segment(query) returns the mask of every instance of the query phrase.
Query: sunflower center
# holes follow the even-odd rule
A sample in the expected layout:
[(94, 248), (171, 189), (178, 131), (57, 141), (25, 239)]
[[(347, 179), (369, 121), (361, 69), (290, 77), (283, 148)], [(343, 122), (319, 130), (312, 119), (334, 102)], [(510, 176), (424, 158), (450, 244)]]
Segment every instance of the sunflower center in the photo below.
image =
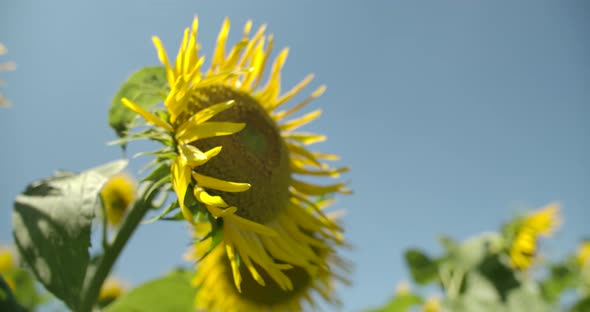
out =
[(233, 135), (216, 137), (199, 140), (194, 143), (196, 147), (204, 151), (217, 146), (222, 146), (222, 152), (202, 166), (196, 168), (200, 173), (223, 180), (249, 183), (253, 186), (247, 192), (233, 193), (212, 190), (208, 192), (220, 196), (231, 206), (237, 206), (237, 215), (259, 223), (266, 223), (274, 219), (279, 212), (287, 206), (289, 199), (290, 171), (288, 150), (275, 123), (258, 101), (246, 93), (221, 85), (215, 85), (196, 89), (191, 98), (189, 113), (193, 114), (209, 106), (231, 100), (236, 102), (231, 108), (216, 115), (211, 121), (245, 123), (246, 127), (241, 131)]

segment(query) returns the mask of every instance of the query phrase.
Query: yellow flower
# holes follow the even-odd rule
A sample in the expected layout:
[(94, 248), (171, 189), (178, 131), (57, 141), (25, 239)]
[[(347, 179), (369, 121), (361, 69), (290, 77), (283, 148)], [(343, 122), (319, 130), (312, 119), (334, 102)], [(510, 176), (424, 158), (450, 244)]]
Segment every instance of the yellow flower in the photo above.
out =
[[(226, 53), (226, 42), (230, 25), (229, 18), (224, 21), (209, 68), (203, 72), (204, 57), (199, 56), (197, 39), (198, 19), (195, 18), (191, 29), (186, 29), (176, 60), (172, 64), (158, 37), (153, 38), (160, 60), (165, 66), (170, 91), (164, 102), (166, 113), (154, 114), (123, 98), (123, 103), (161, 131), (173, 137), (177, 156), (171, 164), (171, 180), (184, 216), (191, 224), (196, 224), (192, 212), (195, 207), (187, 207), (185, 200), (189, 191), (222, 226), (222, 239), (217, 253), (228, 259), (236, 289), (240, 293), (243, 278), (252, 278), (261, 286), (275, 283), (282, 290), (294, 290), (296, 285), (289, 275), (290, 271), (300, 268), (314, 278), (328, 265), (327, 258), (319, 256), (343, 243), (342, 228), (328, 217), (312, 200), (318, 196), (324, 197), (336, 193), (349, 193), (344, 184), (318, 185), (300, 180), (299, 176), (336, 178), (349, 168), (331, 168), (324, 162), (339, 159), (336, 155), (308, 151), (307, 145), (326, 140), (324, 135), (294, 131), (320, 116), (319, 110), (285, 121), (323, 93), (326, 86), (320, 87), (300, 102), (284, 110), (279, 110), (311, 82), (313, 75), (308, 76), (290, 90), (281, 94), (281, 71), (289, 50), (281, 50), (270, 69), (268, 81), (261, 85), (273, 44), (273, 35), (265, 36), (265, 24), (251, 37), (252, 21), (246, 22), (241, 40)], [(213, 237), (205, 237), (201, 243), (200, 251), (208, 250)]]
[(422, 311), (425, 312), (438, 312), (442, 311), (440, 301), (440, 299), (436, 297), (428, 297), (426, 301), (422, 307)]
[(559, 212), (560, 207), (558, 203), (550, 203), (550, 204), (525, 217), (517, 230), (515, 238), (512, 243), (509, 253), (512, 265), (517, 269), (524, 270), (531, 266), (535, 258), (537, 247), (537, 240), (538, 236), (548, 236), (553, 233), (560, 223)]
[(0, 247), (0, 274), (8, 272), (14, 269), (16, 265), (16, 261), (13, 250), (9, 248), (5, 247)]
[(115, 300), (121, 296), (125, 293), (127, 289), (122, 282), (118, 279), (113, 277), (109, 277), (103, 284), (99, 293), (98, 302), (102, 304), (107, 304)]
[(578, 248), (577, 252), (576, 257), (580, 266), (590, 265), (590, 241), (584, 241)]
[(106, 213), (106, 219), (109, 224), (113, 226), (119, 225), (126, 213), (130, 205), (132, 204), (136, 197), (136, 192), (137, 188), (134, 179), (125, 174), (119, 174), (110, 178), (103, 187), (100, 194)]
[(8, 285), (13, 291), (16, 289), (16, 285), (14, 279), (9, 275), (4, 274), (11, 271), (16, 268), (16, 262), (14, 250), (10, 248), (0, 246), (0, 274)]
[[(0, 63), (0, 71), (9, 71), (13, 70), (17, 67), (16, 66), (14, 62), (8, 62), (4, 63)], [(10, 103), (0, 92), (0, 106), (6, 106), (10, 105)], [(1, 43), (0, 44), (0, 55), (3, 55), (7, 53), (7, 50), (5, 46)], [(0, 84), (4, 83), (3, 82), (0, 78)]]
[[(350, 265), (332, 250), (314, 249), (315, 254), (325, 266), (319, 268), (312, 274), (306, 269), (296, 265), (291, 269), (284, 272), (292, 284), (292, 289), (286, 290), (282, 287), (265, 272), (259, 264), (254, 265), (266, 281), (264, 285), (260, 285), (246, 270), (250, 269), (244, 266), (239, 267), (242, 278), (241, 292), (235, 285), (233, 268), (226, 250), (221, 244), (213, 249), (209, 255), (197, 263), (197, 272), (192, 284), (199, 287), (195, 299), (196, 308), (206, 311), (306, 311), (316, 308), (316, 299), (321, 298), (331, 305), (339, 306), (340, 302), (335, 293), (335, 286), (339, 283), (350, 284), (345, 275), (349, 274)], [(188, 259), (194, 259), (200, 256), (198, 251), (199, 245), (188, 254)]]

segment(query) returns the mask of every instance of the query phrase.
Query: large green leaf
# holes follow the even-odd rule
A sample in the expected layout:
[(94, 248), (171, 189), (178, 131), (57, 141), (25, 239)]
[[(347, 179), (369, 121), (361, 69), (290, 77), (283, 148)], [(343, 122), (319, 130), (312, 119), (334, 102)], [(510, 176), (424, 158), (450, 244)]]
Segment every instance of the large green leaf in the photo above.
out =
[(410, 269), (411, 274), (415, 282), (419, 284), (426, 284), (436, 278), (438, 273), (438, 266), (437, 262), (433, 260), (420, 250), (416, 249), (410, 249), (406, 251), (405, 256), (406, 262)]
[(79, 303), (79, 293), (83, 283), (89, 261), (90, 233), (92, 223), (98, 203), (98, 193), (109, 177), (121, 171), (127, 164), (127, 160), (120, 160), (77, 174), (61, 174), (32, 183), (22, 194), (18, 195), (15, 201), (13, 213), (13, 227), (15, 242), (22, 257), (42, 284), (57, 297), (61, 299), (74, 311)]
[(136, 311), (147, 312), (153, 311), (155, 312), (168, 311), (172, 312), (195, 311), (194, 302), (194, 298), (196, 291), (190, 284), (192, 273), (188, 271), (174, 271), (169, 275), (149, 282), (134, 289), (114, 302), (106, 308), (105, 312), (132, 312)]
[(124, 136), (137, 114), (122, 105), (121, 100), (124, 96), (143, 108), (147, 109), (163, 101), (165, 97), (165, 90), (167, 83), (165, 69), (162, 65), (155, 67), (145, 67), (132, 74), (127, 81), (122, 84), (119, 90), (112, 100), (112, 105), (109, 111), (109, 124), (115, 131), (119, 137)]

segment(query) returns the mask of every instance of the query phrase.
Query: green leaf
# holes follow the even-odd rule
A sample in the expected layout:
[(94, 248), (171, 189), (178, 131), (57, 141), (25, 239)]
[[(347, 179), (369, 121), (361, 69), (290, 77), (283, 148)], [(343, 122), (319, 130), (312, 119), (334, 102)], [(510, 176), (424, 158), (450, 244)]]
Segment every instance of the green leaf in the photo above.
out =
[(175, 271), (168, 275), (168, 276), (151, 281), (134, 289), (114, 302), (105, 309), (105, 312), (117, 312), (140, 311), (146, 312), (155, 311), (176, 311), (180, 312), (185, 311), (195, 311), (194, 302), (194, 298), (196, 291), (191, 285), (191, 281), (193, 273), (189, 271)]
[(438, 266), (437, 262), (433, 260), (421, 251), (416, 249), (410, 249), (406, 251), (405, 256), (406, 262), (410, 269), (411, 274), (415, 282), (419, 284), (426, 284), (431, 281), (437, 278), (438, 270)]
[(132, 123), (136, 114), (121, 104), (121, 99), (125, 97), (143, 108), (147, 109), (163, 101), (165, 97), (165, 89), (167, 84), (165, 68), (162, 66), (146, 67), (139, 70), (130, 76), (127, 81), (122, 84), (119, 90), (113, 99), (111, 108), (109, 112), (109, 124), (115, 131), (119, 137), (123, 137)]
[(492, 254), (487, 256), (483, 259), (478, 267), (479, 272), (492, 283), (495, 288), (502, 299), (505, 300), (509, 292), (514, 289), (520, 287), (521, 283), (518, 279), (513, 269), (506, 263), (500, 260), (500, 256), (496, 254)]
[(503, 248), (503, 241), (501, 236), (497, 233), (484, 233), (468, 239), (461, 243), (457, 249), (449, 254), (450, 260), (454, 262), (454, 264), (465, 271), (469, 271), (481, 264), (488, 255), (497, 253)]
[(57, 297), (61, 299), (74, 311), (79, 303), (79, 293), (83, 283), (89, 261), (90, 233), (92, 223), (98, 203), (98, 195), (100, 190), (109, 177), (121, 171), (127, 164), (127, 160), (120, 160), (74, 175), (59, 175), (35, 182), (28, 186), (23, 194), (18, 195), (14, 203), (13, 218), (13, 227), (15, 242), (21, 256), (42, 284)]
[(562, 292), (570, 288), (574, 288), (578, 284), (579, 280), (579, 272), (576, 272), (566, 265), (561, 264), (551, 265), (550, 274), (548, 278), (541, 284), (543, 292), (546, 298), (552, 302), (558, 300)]
[(35, 281), (29, 272), (21, 269), (16, 268), (4, 274), (5, 278), (12, 280), (15, 286), (13, 293), (15, 298), (17, 302), (28, 310), (32, 310), (39, 304), (45, 301), (46, 298), (40, 295), (35, 285)]
[(508, 311), (521, 312), (531, 311), (540, 312), (548, 312), (557, 311), (556, 307), (545, 301), (537, 284), (535, 283), (530, 283), (528, 284), (524, 284), (519, 288), (510, 292), (507, 302)]
[(407, 294), (401, 294), (397, 295), (391, 299), (389, 303), (387, 303), (384, 307), (370, 310), (367, 312), (402, 312), (411, 311), (409, 310), (412, 306), (423, 303), (423, 298), (413, 294), (409, 293)]
[(569, 311), (572, 312), (585, 312), (590, 311), (590, 297), (586, 297), (586, 298), (580, 300), (573, 305)]

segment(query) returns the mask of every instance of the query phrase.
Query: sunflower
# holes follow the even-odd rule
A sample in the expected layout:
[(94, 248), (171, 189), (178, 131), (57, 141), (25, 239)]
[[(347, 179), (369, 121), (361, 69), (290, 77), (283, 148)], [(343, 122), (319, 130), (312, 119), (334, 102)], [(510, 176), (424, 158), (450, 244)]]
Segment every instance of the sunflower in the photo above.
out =
[(15, 282), (13, 278), (10, 274), (6, 275), (4, 274), (9, 273), (15, 269), (16, 269), (16, 259), (14, 250), (12, 248), (0, 246), (0, 277), (4, 278), (5, 282), (7, 283), (11, 290), (15, 291), (16, 287)]
[[(315, 279), (329, 268), (333, 248), (344, 244), (341, 227), (315, 204), (316, 197), (330, 197), (336, 193), (349, 193), (345, 183), (318, 185), (301, 180), (301, 176), (336, 178), (349, 168), (332, 168), (325, 162), (339, 159), (336, 155), (308, 151), (308, 145), (325, 140), (323, 135), (294, 131), (320, 116), (319, 110), (285, 121), (303, 108), (325, 91), (325, 86), (321, 86), (305, 99), (285, 109), (281, 109), (312, 81), (313, 75), (308, 76), (287, 92), (281, 93), (281, 72), (289, 50), (284, 48), (278, 55), (270, 68), (267, 83), (261, 85), (272, 50), (273, 35), (266, 36), (264, 24), (251, 36), (252, 21), (245, 23), (242, 39), (226, 53), (226, 43), (230, 26), (229, 18), (224, 20), (209, 67), (204, 71), (204, 57), (199, 56), (197, 39), (198, 19), (195, 17), (191, 28), (186, 29), (176, 60), (171, 63), (159, 38), (152, 37), (160, 60), (164, 65), (170, 90), (164, 102), (166, 111), (153, 114), (127, 99), (123, 99), (123, 104), (143, 117), (147, 122), (171, 136), (175, 155), (171, 165), (171, 181), (183, 215), (192, 225), (199, 226), (194, 214), (195, 207), (190, 207), (184, 200), (193, 196), (222, 227), (220, 247), (214, 249), (212, 257), (226, 258), (232, 273), (233, 284), (238, 293), (242, 292), (242, 282), (248, 283), (252, 278), (260, 287), (272, 283), (284, 291), (294, 291), (297, 285), (290, 275), (292, 271), (301, 270)], [(199, 258), (215, 247), (213, 235), (207, 235), (199, 243)]]
[[(10, 71), (15, 69), (16, 65), (12, 62), (8, 62), (6, 63), (0, 63), (0, 71)], [(0, 106), (6, 106), (10, 105), (10, 103), (0, 92)], [(1, 43), (0, 44), (0, 55), (3, 55), (7, 53), (7, 50), (5, 46)], [(0, 79), (0, 83), (1, 85), (4, 81)]]
[(582, 267), (586, 266), (586, 265), (590, 266), (590, 241), (586, 241), (582, 243), (581, 243), (577, 250), (576, 257), (578, 264)]
[(530, 214), (523, 219), (517, 230), (509, 252), (511, 262), (514, 267), (520, 270), (528, 269), (533, 262), (537, 249), (537, 240), (539, 236), (548, 236), (552, 234), (555, 229), (559, 226), (560, 222), (558, 214), (560, 207), (558, 203), (552, 203)]
[(135, 200), (137, 188), (134, 179), (125, 174), (117, 174), (108, 180), (103, 187), (100, 193), (103, 205), (104, 205), (106, 214), (105, 218), (110, 225), (115, 226), (119, 225), (126, 213), (132, 202)]
[(117, 278), (113, 277), (108, 277), (102, 286), (99, 293), (98, 299), (99, 305), (103, 306), (108, 304), (120, 297), (127, 292), (127, 288), (122, 281)]

